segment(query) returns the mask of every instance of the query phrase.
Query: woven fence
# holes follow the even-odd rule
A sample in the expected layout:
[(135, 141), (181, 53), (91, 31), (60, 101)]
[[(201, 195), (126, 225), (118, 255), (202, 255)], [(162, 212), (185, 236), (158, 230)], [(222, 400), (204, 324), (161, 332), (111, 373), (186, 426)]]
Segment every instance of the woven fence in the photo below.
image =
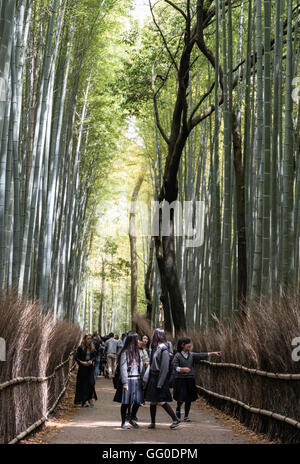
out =
[(19, 377), (0, 384), (0, 407), (1, 415), (0, 434), (2, 443), (8, 443), (12, 444), (16, 443), (45, 422), (56, 407), (66, 390), (71, 373), (75, 367), (74, 356), (75, 351), (73, 351), (66, 360), (56, 367), (52, 374), (46, 377)]
[(65, 390), (74, 362), (74, 351), (80, 341), (82, 333), (79, 327), (65, 320), (54, 321), (50, 314), (45, 315), (41, 306), (37, 303), (21, 299), (14, 295), (4, 296), (0, 301), (0, 337), (5, 339), (7, 348), (6, 357), (7, 361), (0, 363), (0, 443), (10, 443), (26, 431), (33, 428), (39, 421), (44, 422), (63, 394)]
[(286, 443), (300, 443), (300, 402), (299, 398), (300, 384), (300, 374), (276, 373), (255, 369), (232, 363), (202, 361), (197, 371), (197, 386), (200, 394), (204, 396), (212, 405), (237, 418), (247, 426), (257, 432), (267, 434), (270, 438)]
[(70, 378), (71, 373), (76, 365), (75, 361), (70, 369), (70, 362), (73, 358), (74, 352), (70, 354), (69, 358), (58, 366), (55, 370), (52, 375), (44, 378), (40, 377), (31, 377), (15, 379), (5, 384), (0, 385), (0, 391), (6, 389), (13, 387), (17, 385), (28, 383), (34, 383), (38, 384), (46, 382), (55, 382), (59, 383), (63, 380), (64, 374), (59, 372), (68, 367), (68, 370), (66, 378), (64, 382), (63, 387), (58, 396), (51, 406), (47, 407), (47, 411), (41, 417), (11, 440), (8, 444), (15, 444), (25, 437), (30, 433), (39, 427), (47, 420), (49, 416), (55, 409), (65, 392)]
[(300, 290), (292, 288), (281, 296), (248, 299), (247, 308), (230, 315), (222, 322), (215, 315), (210, 327), (190, 333), (193, 344), (193, 352), (222, 351), (221, 359), (212, 357), (207, 361), (200, 362), (197, 372), (197, 384), (201, 387), (200, 391), (211, 404), (238, 419), (254, 431), (266, 433), (268, 437), (285, 443), (300, 442), (300, 432), (298, 426), (300, 419), (300, 362), (296, 362), (293, 352), (295, 341), (300, 335)]

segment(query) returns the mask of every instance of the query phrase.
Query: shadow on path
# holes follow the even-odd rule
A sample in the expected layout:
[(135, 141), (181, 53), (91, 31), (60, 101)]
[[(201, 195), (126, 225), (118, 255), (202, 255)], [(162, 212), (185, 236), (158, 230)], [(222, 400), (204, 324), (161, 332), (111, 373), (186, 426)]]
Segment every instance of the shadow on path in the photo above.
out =
[[(63, 424), (59, 432), (51, 442), (53, 444), (128, 444), (132, 443), (141, 444), (239, 444), (246, 443), (242, 437), (237, 436), (235, 432), (226, 426), (209, 412), (192, 403), (190, 414), (191, 423), (182, 423), (176, 430), (169, 430), (171, 420), (162, 408), (158, 406), (156, 421), (156, 429), (152, 430), (146, 429), (150, 422), (149, 404), (140, 408), (137, 415), (140, 429), (121, 430), (120, 426), (121, 422), (120, 415), (120, 403), (113, 403), (114, 389), (111, 381), (102, 377), (97, 380), (96, 387), (98, 398), (93, 408), (80, 408), (68, 424)], [(172, 405), (175, 410), (175, 403), (173, 401)]]

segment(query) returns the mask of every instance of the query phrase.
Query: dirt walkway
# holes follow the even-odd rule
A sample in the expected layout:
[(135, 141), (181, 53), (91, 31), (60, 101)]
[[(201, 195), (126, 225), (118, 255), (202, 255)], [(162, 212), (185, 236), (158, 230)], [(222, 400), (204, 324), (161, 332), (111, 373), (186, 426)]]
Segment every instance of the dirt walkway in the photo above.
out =
[[(96, 389), (98, 397), (94, 408), (80, 408), (73, 417), (69, 423), (62, 425), (60, 431), (49, 443), (56, 444), (115, 444), (128, 444), (132, 443), (141, 444), (242, 444), (248, 442), (228, 426), (206, 409), (200, 408), (193, 402), (190, 414), (191, 423), (183, 423), (175, 430), (168, 429), (171, 421), (163, 409), (158, 406), (157, 417), (157, 428), (153, 430), (148, 430), (150, 416), (149, 405), (140, 408), (137, 415), (139, 420), (139, 429), (124, 430), (120, 429), (120, 405), (113, 402), (114, 389), (111, 381), (102, 377), (97, 380)], [(175, 408), (175, 401), (171, 404)]]

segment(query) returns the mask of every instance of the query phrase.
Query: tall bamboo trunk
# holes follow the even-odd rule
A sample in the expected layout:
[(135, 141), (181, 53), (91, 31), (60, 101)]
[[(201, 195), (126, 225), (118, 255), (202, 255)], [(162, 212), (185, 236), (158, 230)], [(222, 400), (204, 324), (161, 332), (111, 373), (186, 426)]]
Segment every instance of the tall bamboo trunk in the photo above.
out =
[(104, 304), (105, 294), (105, 262), (103, 257), (102, 259), (102, 267), (101, 286), (101, 290), (99, 307), (99, 311), (98, 328), (98, 332), (100, 336), (102, 333), (103, 325), (102, 327), (103, 317)]
[(271, 0), (264, 0), (264, 123), (263, 127), (264, 133), (264, 162), (263, 205), (263, 225), (262, 248), (262, 294), (265, 295), (269, 293), (270, 279), (270, 260), (271, 208), (271, 136), (272, 114), (271, 72)]
[(144, 179), (142, 174), (138, 179), (134, 188), (131, 200), (131, 206), (129, 220), (129, 235), (130, 245), (131, 267), (131, 310), (132, 330), (136, 330), (136, 324), (133, 322), (134, 316), (137, 311), (137, 305), (138, 275), (138, 267), (137, 258), (136, 239), (137, 235), (136, 226), (136, 204), (140, 189)]
[(294, 270), (293, 250), (294, 244), (294, 226), (293, 219), (294, 197), (294, 164), (293, 141), (293, 113), (292, 90), (293, 68), (292, 35), (292, 13), (293, 7), (292, 0), (287, 0), (288, 21), (287, 42), (286, 78), (285, 95), (285, 135), (284, 150), (283, 171), (284, 175), (283, 184), (283, 244), (282, 242), (283, 252), (282, 281), (282, 289), (286, 290), (291, 282), (295, 281)]

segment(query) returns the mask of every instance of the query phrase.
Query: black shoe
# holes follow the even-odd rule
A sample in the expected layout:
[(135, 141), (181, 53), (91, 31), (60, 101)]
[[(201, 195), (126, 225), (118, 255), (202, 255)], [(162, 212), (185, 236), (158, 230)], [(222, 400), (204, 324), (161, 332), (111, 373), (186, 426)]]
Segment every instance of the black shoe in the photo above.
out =
[(191, 419), (187, 416), (186, 417), (185, 416), (183, 420), (185, 421), (183, 422), (191, 422)]
[(129, 424), (133, 426), (133, 427), (137, 429), (138, 428), (139, 428), (138, 424), (132, 419), (130, 419), (129, 422)]
[(155, 423), (151, 423), (148, 427), (148, 429), (155, 429)]
[(181, 418), (181, 411), (180, 410), (176, 410), (176, 415), (179, 421)]
[(178, 420), (179, 421), (174, 421), (170, 426), (171, 429), (173, 429), (180, 425), (180, 421)]

